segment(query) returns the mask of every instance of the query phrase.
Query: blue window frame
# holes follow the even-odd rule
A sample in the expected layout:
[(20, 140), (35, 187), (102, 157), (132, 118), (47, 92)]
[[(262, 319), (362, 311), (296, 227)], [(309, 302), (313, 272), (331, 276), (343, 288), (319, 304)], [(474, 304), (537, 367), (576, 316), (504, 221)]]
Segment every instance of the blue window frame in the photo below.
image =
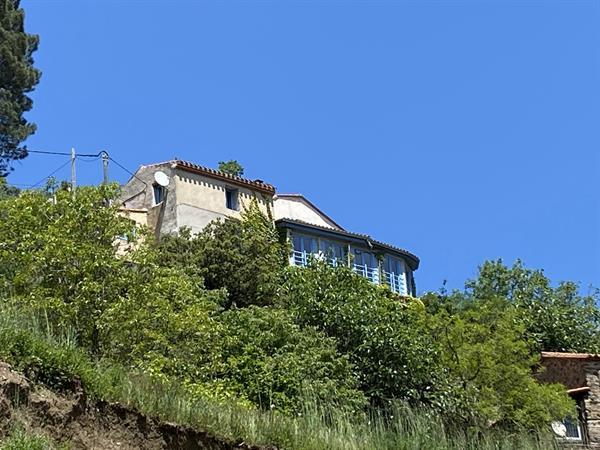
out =
[(156, 205), (160, 203), (164, 200), (165, 194), (165, 188), (162, 186), (157, 184), (153, 184), (153, 194), (154, 204)]
[(236, 189), (232, 189), (226, 188), (225, 192), (226, 200), (226, 207), (229, 209), (238, 211), (237, 210), (239, 209), (238, 198), (238, 190)]

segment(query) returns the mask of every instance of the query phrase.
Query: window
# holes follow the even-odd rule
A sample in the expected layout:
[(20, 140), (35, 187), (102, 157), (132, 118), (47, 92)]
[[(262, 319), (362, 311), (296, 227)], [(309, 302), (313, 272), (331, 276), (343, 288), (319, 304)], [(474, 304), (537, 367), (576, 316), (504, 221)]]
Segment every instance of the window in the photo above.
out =
[(583, 440), (582, 435), (582, 431), (578, 420), (574, 418), (568, 417), (561, 421), (553, 422), (552, 424), (552, 428), (555, 434), (561, 439), (577, 441)]
[(165, 189), (164, 187), (154, 183), (153, 188), (154, 204), (156, 205), (160, 203), (164, 200), (165, 194)]
[(226, 207), (229, 209), (238, 211), (238, 190), (234, 189), (226, 189), (225, 193), (226, 195)]
[(378, 267), (378, 261), (375, 255), (371, 253), (355, 247), (353, 247), (352, 251), (354, 255), (354, 259), (353, 261), (354, 265), (363, 266), (374, 269)]

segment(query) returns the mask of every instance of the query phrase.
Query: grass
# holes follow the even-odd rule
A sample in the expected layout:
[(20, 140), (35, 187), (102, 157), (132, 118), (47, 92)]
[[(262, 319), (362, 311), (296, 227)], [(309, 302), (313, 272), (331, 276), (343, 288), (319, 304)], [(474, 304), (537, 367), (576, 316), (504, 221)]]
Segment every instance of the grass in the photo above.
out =
[[(0, 358), (51, 386), (57, 386), (74, 377), (80, 378), (90, 396), (135, 407), (145, 414), (210, 432), (215, 435), (252, 444), (273, 444), (285, 449), (370, 449), (495, 450), (512, 449), (535, 450), (558, 448), (551, 435), (525, 431), (512, 433), (482, 429), (464, 431), (450, 429), (430, 411), (399, 406), (385, 419), (376, 413), (359, 417), (351, 416), (307, 402), (303, 413), (295, 417), (286, 416), (276, 411), (263, 411), (205, 399), (193, 399), (180, 385), (157, 382), (142, 374), (130, 372), (127, 368), (107, 361), (95, 362), (77, 347), (73, 333), (68, 330), (56, 331), (40, 318), (12, 308), (0, 306)], [(23, 448), (44, 449), (53, 447), (19, 447), (12, 444), (2, 444), (1, 450)], [(9, 438), (16, 441), (37, 438), (24, 435)]]
[(10, 433), (6, 439), (0, 441), (0, 450), (59, 450), (66, 449), (69, 447), (62, 446), (58, 446), (50, 440), (44, 436), (33, 434), (24, 430), (23, 428), (15, 427)]

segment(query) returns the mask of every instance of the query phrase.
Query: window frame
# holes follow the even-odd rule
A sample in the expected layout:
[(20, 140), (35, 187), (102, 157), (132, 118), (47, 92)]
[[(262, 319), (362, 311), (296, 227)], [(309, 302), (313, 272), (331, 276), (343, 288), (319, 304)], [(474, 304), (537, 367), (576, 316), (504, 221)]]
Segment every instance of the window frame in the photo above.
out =
[(225, 189), (225, 205), (227, 209), (235, 211), (239, 211), (239, 189), (227, 187)]
[(155, 206), (160, 204), (160, 203), (164, 202), (166, 195), (166, 189), (165, 187), (158, 184), (159, 183), (155, 183), (152, 185), (153, 191), (153, 205)]

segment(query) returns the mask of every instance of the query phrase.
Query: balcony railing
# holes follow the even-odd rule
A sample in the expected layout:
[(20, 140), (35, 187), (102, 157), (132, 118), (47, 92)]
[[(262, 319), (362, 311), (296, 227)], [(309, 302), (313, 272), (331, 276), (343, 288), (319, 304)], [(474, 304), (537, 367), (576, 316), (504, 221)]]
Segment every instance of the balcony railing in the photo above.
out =
[(404, 274), (399, 274), (392, 272), (383, 271), (383, 278), (384, 278), (383, 282), (389, 286), (392, 291), (403, 295), (407, 295), (407, 289), (406, 278)]
[[(389, 286), (392, 291), (405, 296), (408, 292), (405, 274), (399, 274), (392, 272), (382, 271), (380, 275), (379, 267), (370, 267), (364, 264), (352, 264), (352, 270), (367, 279), (374, 284), (384, 284)], [(340, 264), (345, 265), (347, 260), (333, 257), (326, 257), (321, 253), (314, 253), (299, 251), (293, 251), (291, 261), (292, 265), (303, 267), (307, 266), (311, 258), (322, 260), (326, 260), (331, 266), (335, 267)]]
[(335, 257), (327, 257), (321, 253), (313, 253), (298, 251), (293, 251), (292, 254), (293, 265), (306, 267), (311, 258), (322, 260), (326, 260), (331, 266), (336, 267), (340, 264), (339, 259)]
[(369, 267), (367, 264), (363, 265), (353, 264), (352, 268), (354, 272), (366, 278), (370, 281), (375, 284), (380, 284), (379, 268), (375, 267)]

